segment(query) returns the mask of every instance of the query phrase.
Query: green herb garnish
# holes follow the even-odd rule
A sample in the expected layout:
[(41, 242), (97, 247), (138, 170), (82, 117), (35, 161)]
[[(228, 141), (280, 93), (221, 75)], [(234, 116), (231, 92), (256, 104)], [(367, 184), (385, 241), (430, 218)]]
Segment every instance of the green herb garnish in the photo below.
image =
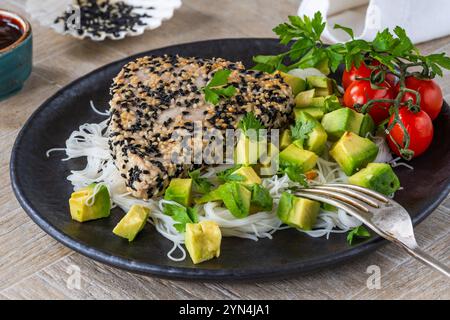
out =
[(232, 167), (218, 172), (216, 174), (217, 178), (223, 182), (234, 181), (244, 181), (245, 179), (246, 178), (238, 174), (234, 174), (235, 171), (242, 167), (242, 165), (236, 165)]
[(255, 130), (257, 133), (259, 129), (264, 129), (264, 127), (260, 121), (252, 112), (249, 112), (245, 114), (245, 115), (241, 120), (238, 125), (238, 128), (242, 130), (245, 136), (246, 135), (247, 137), (248, 130)]
[(251, 192), (252, 190), (251, 204), (255, 206), (262, 211), (271, 211), (273, 206), (273, 200), (268, 190), (262, 186), (258, 184), (254, 184), (252, 187)]
[(205, 100), (215, 105), (219, 102), (220, 98), (228, 99), (236, 94), (236, 89), (234, 86), (230, 85), (227, 86), (229, 77), (232, 71), (227, 69), (222, 69), (217, 71), (216, 71), (213, 77), (206, 86), (202, 89), (205, 95)]
[(173, 225), (179, 233), (185, 232), (187, 223), (196, 223), (199, 221), (198, 216), (198, 212), (197, 208), (188, 207), (188, 208), (179, 205), (169, 204), (164, 204), (164, 214), (171, 216), (174, 221), (179, 222)]
[(350, 230), (348, 234), (347, 235), (347, 241), (351, 246), (353, 242), (355, 237), (358, 238), (367, 238), (371, 236), (369, 232), (365, 227), (361, 225)]
[(200, 169), (198, 169), (188, 173), (189, 176), (192, 180), (195, 190), (200, 193), (208, 193), (213, 185), (209, 180), (200, 176), (201, 174)]
[[(443, 53), (425, 56), (421, 55), (408, 36), (403, 28), (397, 26), (392, 33), (388, 28), (378, 33), (372, 42), (359, 39), (355, 39), (353, 29), (335, 24), (334, 29), (340, 29), (347, 33), (352, 39), (345, 43), (340, 43), (324, 46), (320, 38), (326, 24), (323, 20), (320, 12), (316, 12), (313, 19), (307, 17), (289, 16), (289, 22), (278, 25), (273, 30), (279, 37), (281, 44), (290, 45), (289, 50), (278, 55), (258, 55), (253, 58), (255, 64), (254, 69), (272, 73), (277, 70), (286, 71), (297, 68), (317, 67), (325, 61), (334, 73), (340, 64), (345, 64), (347, 71), (353, 66), (359, 67), (364, 60), (376, 60), (389, 68), (391, 72), (396, 72), (401, 65), (416, 66), (421, 65), (425, 70), (416, 74), (428, 78), (433, 78), (436, 74), (442, 76), (442, 68), (450, 70), (450, 58)], [(379, 75), (379, 82), (384, 81), (383, 73), (377, 72), (374, 67), (373, 76)], [(289, 60), (290, 64), (286, 66), (285, 61)], [(385, 66), (380, 66), (380, 70)]]
[(312, 132), (316, 125), (314, 122), (306, 120), (307, 121), (296, 121), (294, 126), (291, 126), (291, 133), (292, 139), (296, 144), (302, 148), (304, 147), (304, 142), (309, 138), (309, 134)]
[(306, 177), (302, 172), (302, 168), (296, 166), (290, 165), (292, 166), (286, 166), (279, 169), (278, 174), (286, 174), (289, 178), (291, 181), (296, 182), (305, 187), (308, 187), (309, 185), (307, 181)]

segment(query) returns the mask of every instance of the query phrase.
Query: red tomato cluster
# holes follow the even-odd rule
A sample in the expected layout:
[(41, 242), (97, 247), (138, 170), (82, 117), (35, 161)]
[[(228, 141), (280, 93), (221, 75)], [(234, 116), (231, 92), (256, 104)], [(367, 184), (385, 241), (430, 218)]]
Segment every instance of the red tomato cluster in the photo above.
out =
[[(431, 143), (433, 136), (433, 126), (432, 121), (437, 117), (441, 110), (443, 102), (443, 97), (441, 89), (434, 80), (420, 79), (411, 76), (405, 79), (405, 87), (418, 92), (420, 96), (420, 112), (412, 112), (406, 107), (401, 107), (399, 111), (399, 117), (410, 137), (410, 143), (408, 148), (414, 152), (414, 157), (418, 156), (427, 150)], [(396, 98), (399, 92), (399, 84), (396, 83), (396, 77), (388, 73), (384, 82), (379, 85), (380, 89), (373, 89), (369, 80), (357, 80), (357, 78), (369, 78), (372, 71), (368, 66), (363, 63), (359, 68), (353, 67), (348, 71), (344, 71), (342, 79), (342, 83), (345, 90), (344, 99), (345, 106), (353, 109), (356, 104), (362, 105), (371, 100), (387, 99), (391, 100)], [(379, 124), (389, 118), (388, 124), (391, 124), (394, 120), (394, 114), (390, 115), (389, 111), (391, 104), (383, 102), (377, 102), (370, 108), (369, 113), (372, 117), (375, 123)], [(398, 155), (401, 155), (398, 146), (403, 147), (404, 129), (397, 123), (390, 132), (390, 135), (387, 139), (391, 150)], [(402, 98), (403, 103), (409, 100), (416, 102), (416, 95), (407, 91)], [(379, 65), (377, 61), (370, 64), (374, 66)]]

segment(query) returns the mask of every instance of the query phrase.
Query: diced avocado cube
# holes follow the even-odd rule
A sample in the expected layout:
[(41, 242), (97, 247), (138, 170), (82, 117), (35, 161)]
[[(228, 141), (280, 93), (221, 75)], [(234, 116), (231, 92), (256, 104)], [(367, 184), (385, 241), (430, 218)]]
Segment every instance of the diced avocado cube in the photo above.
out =
[(269, 143), (267, 147), (267, 150), (261, 155), (260, 162), (261, 165), (266, 167), (271, 165), (272, 161), (274, 161), (278, 158), (279, 150), (274, 144), (270, 143)]
[(186, 224), (185, 243), (186, 248), (194, 264), (197, 264), (220, 256), (220, 250), (222, 235), (217, 222), (205, 220), (195, 224), (189, 223)]
[(369, 133), (373, 132), (375, 128), (375, 124), (373, 120), (369, 114), (363, 114), (353, 110), (352, 109), (354, 118), (353, 120), (348, 131), (351, 131), (363, 137), (366, 137), (368, 133)]
[(149, 216), (150, 211), (149, 208), (144, 207), (139, 205), (133, 205), (126, 215), (123, 217), (113, 230), (113, 233), (123, 238), (128, 239), (129, 242), (133, 241), (138, 233), (143, 229)]
[(284, 130), (281, 136), (280, 143), (280, 149), (282, 150), (286, 148), (286, 147), (292, 143), (291, 131), (289, 129), (285, 129), (287, 130)]
[(304, 173), (314, 168), (317, 162), (318, 156), (313, 152), (299, 148), (296, 144), (291, 144), (279, 154), (280, 167), (287, 167), (292, 166), (297, 168), (303, 173)]
[(191, 193), (192, 195), (192, 179), (187, 179), (173, 178), (170, 183), (164, 194), (164, 199), (174, 201), (188, 208), (191, 204), (192, 200)]
[(324, 109), (325, 105), (325, 97), (314, 97), (312, 100), (311, 105), (308, 107), (316, 107)]
[(342, 135), (345, 131), (350, 131), (359, 135), (366, 138), (367, 133), (374, 131), (375, 125), (370, 115), (366, 114), (362, 114), (355, 111), (349, 108), (342, 108), (329, 113), (323, 116), (322, 125), (332, 141), (338, 140)]
[(369, 163), (366, 168), (362, 169), (358, 172), (348, 178), (349, 183), (371, 189), (386, 195), (391, 195), (400, 188), (400, 182), (398, 178), (394, 172), (389, 164), (383, 163)]
[(252, 190), (251, 204), (250, 213), (255, 213), (263, 211), (271, 211), (273, 206), (273, 200), (268, 190), (262, 186), (260, 185), (253, 185)]
[(225, 207), (237, 218), (242, 218), (246, 217), (250, 213), (251, 197), (251, 191), (247, 189), (245, 185), (237, 182), (227, 182), (219, 187), (221, 199), (224, 203)]
[(375, 129), (375, 124), (372, 118), (369, 114), (364, 114), (363, 117), (359, 131), (359, 135), (366, 138), (368, 133), (373, 133)]
[(310, 87), (317, 88), (327, 88), (331, 87), (331, 81), (328, 77), (324, 76), (308, 76), (306, 79), (307, 82)]
[(104, 185), (92, 184), (73, 193), (72, 194), (69, 203), (70, 211), (72, 219), (79, 222), (83, 222), (107, 217), (110, 215), (111, 203), (108, 188)]
[(312, 100), (315, 96), (315, 89), (311, 89), (311, 90), (304, 91), (299, 93), (295, 98), (295, 103), (297, 108), (301, 108), (310, 106), (312, 102)]
[(196, 204), (203, 204), (209, 202), (221, 201), (221, 193), (219, 188), (212, 190), (201, 197), (197, 199), (193, 199)]
[(279, 72), (284, 81), (291, 87), (294, 96), (295, 96), (300, 92), (304, 91), (306, 88), (306, 82), (305, 80), (287, 73), (281, 72)]
[(261, 184), (261, 179), (257, 174), (252, 167), (241, 167), (233, 173), (241, 176), (246, 179), (242, 181), (238, 181), (244, 184), (250, 186), (254, 184)]
[(340, 166), (346, 175), (349, 176), (362, 169), (376, 158), (378, 151), (378, 146), (367, 138), (363, 138), (352, 132), (345, 132), (336, 144), (330, 149), (330, 154), (333, 158)]
[(325, 97), (333, 94), (334, 93), (332, 88), (315, 88), (315, 97)]
[(308, 137), (305, 142), (305, 149), (313, 152), (319, 155), (322, 153), (326, 145), (327, 139), (327, 134), (324, 129), (320, 122), (319, 122), (312, 116), (308, 113), (303, 112), (299, 112), (297, 119), (300, 123), (304, 123), (309, 122), (314, 124), (314, 128), (312, 130), (308, 135)]
[(273, 144), (271, 142), (268, 146), (267, 150), (267, 154), (263, 154), (261, 158), (260, 159), (260, 166), (257, 167), (261, 176), (268, 176), (268, 175), (272, 176), (278, 169), (279, 159), (279, 154), (280, 150)]
[(321, 123), (323, 127), (328, 135), (329, 139), (333, 141), (337, 141), (346, 131), (350, 131), (351, 125), (354, 118), (353, 114), (353, 110), (346, 108), (342, 108), (326, 114), (325, 114), (323, 118)]
[(263, 140), (259, 141), (256, 136), (251, 138), (251, 139), (243, 134), (241, 134), (237, 143), (235, 150), (235, 164), (241, 164), (246, 166), (250, 165), (257, 164), (260, 156), (265, 149), (266, 151), (267, 146), (267, 142)]
[(277, 214), (281, 221), (286, 224), (303, 230), (311, 230), (314, 226), (317, 220), (318, 215), (320, 211), (320, 203), (315, 201), (304, 198), (298, 197), (286, 192), (283, 192), (278, 207)]
[(304, 112), (308, 113), (312, 116), (317, 120), (321, 120), (325, 113), (324, 108), (322, 107), (310, 107), (306, 108), (294, 108), (295, 119), (297, 120), (300, 113), (300, 112)]

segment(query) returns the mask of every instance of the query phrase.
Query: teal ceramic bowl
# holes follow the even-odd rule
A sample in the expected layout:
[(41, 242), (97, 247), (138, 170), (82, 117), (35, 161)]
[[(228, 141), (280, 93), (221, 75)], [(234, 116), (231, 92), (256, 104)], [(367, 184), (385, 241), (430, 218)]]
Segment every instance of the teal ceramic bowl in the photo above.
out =
[(6, 20), (19, 28), (21, 32), (21, 36), (15, 42), (0, 50), (0, 100), (4, 99), (18, 92), (31, 74), (32, 66), (32, 32), (30, 24), (23, 18), (17, 14), (6, 10), (0, 9), (0, 19)]

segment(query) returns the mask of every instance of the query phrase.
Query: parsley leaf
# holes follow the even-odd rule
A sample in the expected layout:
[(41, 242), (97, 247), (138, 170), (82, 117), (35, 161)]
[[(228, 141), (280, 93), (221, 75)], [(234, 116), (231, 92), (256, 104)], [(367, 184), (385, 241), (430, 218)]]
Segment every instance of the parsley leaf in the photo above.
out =
[(253, 184), (252, 189), (251, 204), (259, 209), (263, 211), (271, 211), (273, 206), (273, 200), (268, 189), (267, 189), (262, 186), (258, 184)]
[(198, 216), (198, 212), (197, 208), (186, 207), (172, 204), (164, 204), (164, 214), (171, 216), (174, 221), (179, 222), (173, 225), (179, 233), (185, 232), (187, 223), (196, 223), (199, 221)]
[(251, 112), (249, 112), (245, 114), (245, 115), (241, 120), (238, 125), (238, 128), (241, 129), (245, 136), (246, 135), (248, 130), (253, 130), (257, 131), (264, 128), (259, 119), (257, 119), (255, 115)]
[(334, 29), (340, 29), (347, 33), (351, 38), (353, 41), (354, 39), (354, 33), (352, 29), (338, 24), (335, 24), (334, 27)]
[(348, 234), (347, 235), (347, 241), (351, 246), (353, 242), (355, 237), (358, 238), (367, 238), (371, 236), (369, 232), (365, 227), (361, 225), (350, 230)]
[(200, 169), (198, 169), (188, 173), (189, 176), (192, 180), (195, 190), (200, 193), (208, 193), (213, 185), (212, 183), (207, 180), (209, 179), (203, 178), (199, 175), (201, 175)]
[(220, 98), (230, 98), (236, 94), (236, 89), (234, 86), (230, 85), (227, 86), (229, 77), (232, 71), (227, 69), (222, 69), (217, 71), (216, 71), (213, 77), (206, 86), (202, 89), (205, 95), (205, 100), (215, 105), (219, 103)]
[(423, 63), (429, 68), (421, 76), (428, 78), (443, 74), (442, 69), (450, 69), (450, 58), (442, 54), (434, 54), (427, 56), (421, 56), (403, 28), (397, 27), (392, 31), (385, 29), (377, 33), (373, 41), (368, 41), (354, 38), (353, 29), (337, 24), (333, 28), (341, 29), (350, 36), (351, 40), (345, 43), (340, 43), (324, 46), (320, 38), (325, 26), (321, 15), (318, 11), (312, 19), (307, 16), (300, 17), (296, 16), (289, 16), (289, 21), (276, 26), (273, 30), (278, 36), (281, 44), (290, 46), (288, 50), (278, 55), (259, 55), (252, 58), (255, 63), (254, 69), (271, 73), (277, 70), (286, 71), (297, 68), (319, 67), (323, 62), (327, 62), (331, 71), (335, 72), (340, 64), (344, 64), (348, 71), (353, 65), (357, 67), (366, 60), (376, 60), (385, 65), (393, 72), (399, 69), (399, 64), (406, 62)]
[(212, 88), (225, 86), (228, 82), (228, 79), (232, 71), (227, 69), (222, 69), (215, 72), (213, 77), (207, 85), (208, 88)]
[(315, 127), (315, 123), (311, 121), (305, 120), (307, 121), (296, 121), (294, 126), (291, 126), (291, 132), (292, 140), (296, 141), (296, 144), (303, 148), (305, 142), (307, 138), (308, 140), (309, 135)]
[(237, 174), (233, 174), (235, 171), (242, 167), (242, 165), (236, 165), (232, 167), (218, 172), (217, 171), (216, 175), (218, 179), (224, 182), (231, 181), (244, 181), (245, 179), (246, 178), (242, 176)]
[(309, 185), (307, 181), (306, 177), (302, 172), (302, 168), (297, 166), (286, 166), (282, 168), (281, 167), (278, 173), (287, 175), (291, 181), (296, 182), (305, 187), (308, 187)]

